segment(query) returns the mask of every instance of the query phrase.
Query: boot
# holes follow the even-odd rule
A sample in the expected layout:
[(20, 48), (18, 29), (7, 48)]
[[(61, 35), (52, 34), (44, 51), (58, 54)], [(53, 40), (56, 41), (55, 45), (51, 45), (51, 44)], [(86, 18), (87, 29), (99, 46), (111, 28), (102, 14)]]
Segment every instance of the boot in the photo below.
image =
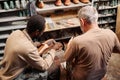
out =
[(61, 6), (62, 5), (62, 1), (60, 0), (56, 0), (55, 5), (57, 6)]
[(91, 1), (87, 0), (80, 0), (80, 2), (85, 3), (89, 3)]
[(43, 8), (44, 6), (44, 2), (42, 1), (40, 1), (39, 6), (39, 8)]
[(64, 4), (67, 6), (69, 6), (71, 3), (71, 1), (69, 0), (65, 0)]
[(39, 8), (43, 8), (44, 6), (44, 2), (41, 0), (37, 0), (36, 3), (37, 7)]
[(73, 3), (78, 4), (79, 2), (79, 0), (73, 0)]

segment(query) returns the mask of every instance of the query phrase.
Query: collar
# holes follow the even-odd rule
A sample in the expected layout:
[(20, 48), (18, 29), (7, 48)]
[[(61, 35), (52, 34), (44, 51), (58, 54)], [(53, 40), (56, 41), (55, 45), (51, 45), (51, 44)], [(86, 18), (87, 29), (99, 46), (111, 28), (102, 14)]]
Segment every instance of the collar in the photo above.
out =
[(30, 40), (33, 44), (33, 40), (32, 39), (27, 32), (25, 28), (23, 31), (22, 31), (29, 41)]
[(95, 31), (101, 30), (101, 28), (90, 28), (92, 29), (88, 30), (88, 32)]

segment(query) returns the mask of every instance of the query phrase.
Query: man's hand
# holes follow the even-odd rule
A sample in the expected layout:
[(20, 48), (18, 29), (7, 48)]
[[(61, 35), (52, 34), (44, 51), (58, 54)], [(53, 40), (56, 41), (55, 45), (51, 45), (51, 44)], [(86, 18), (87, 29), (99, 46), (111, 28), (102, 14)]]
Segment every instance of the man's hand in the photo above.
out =
[(53, 39), (49, 39), (45, 41), (44, 44), (48, 44), (47, 45), (52, 47), (53, 46), (55, 45), (56, 41)]
[(41, 44), (39, 48), (38, 49), (40, 55), (47, 53), (48, 50), (49, 52), (49, 50), (54, 48), (51, 48), (55, 45), (56, 41), (53, 39), (49, 39), (47, 40)]
[(54, 46), (51, 48), (57, 50), (62, 50), (63, 46), (60, 42), (56, 42)]
[(47, 53), (49, 50), (54, 49), (55, 51), (60, 50), (62, 50), (63, 46), (60, 42), (56, 42), (54, 39), (50, 39), (48, 40), (41, 44), (41, 45), (38, 49), (40, 55)]
[(49, 48), (50, 47), (46, 44), (41, 44), (41, 45), (38, 49), (39, 54), (41, 55), (47, 52)]
[(36, 41), (35, 43), (34, 41), (34, 45), (37, 47), (40, 47), (41, 45), (41, 43)]

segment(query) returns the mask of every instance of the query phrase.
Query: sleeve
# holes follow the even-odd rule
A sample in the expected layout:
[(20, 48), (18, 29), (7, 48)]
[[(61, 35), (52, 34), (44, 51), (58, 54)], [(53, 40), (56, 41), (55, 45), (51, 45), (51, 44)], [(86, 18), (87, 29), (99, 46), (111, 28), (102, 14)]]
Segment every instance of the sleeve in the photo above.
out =
[(77, 49), (76, 51), (77, 47), (76, 49), (76, 44), (74, 40), (73, 40), (69, 42), (69, 45), (68, 45), (66, 50), (65, 53), (64, 57), (65, 61), (71, 61), (75, 56)]
[(115, 53), (119, 53), (120, 55), (120, 43), (116, 35), (115, 36), (115, 45), (113, 49), (114, 54)]
[(51, 65), (53, 62), (53, 60), (55, 56), (55, 51), (53, 50), (49, 51), (49, 55), (48, 55), (44, 58), (43, 58), (40, 56), (39, 55), (37, 48), (33, 48), (35, 49), (31, 49), (30, 51), (23, 55), (19, 55), (19, 57), (24, 58), (22, 59), (26, 61), (24, 62), (26, 62), (31, 66), (34, 68), (44, 71), (48, 69)]

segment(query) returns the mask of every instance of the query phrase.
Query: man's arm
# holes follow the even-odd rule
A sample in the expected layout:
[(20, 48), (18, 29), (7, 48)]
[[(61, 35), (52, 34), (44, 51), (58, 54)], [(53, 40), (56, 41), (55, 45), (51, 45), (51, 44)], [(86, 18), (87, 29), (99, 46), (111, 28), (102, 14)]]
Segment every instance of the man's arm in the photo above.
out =
[(55, 58), (55, 53), (56, 51), (52, 49), (49, 51), (48, 55), (44, 58), (41, 57), (38, 52), (37, 48), (33, 47), (30, 48), (30, 46), (27, 51), (26, 52), (26, 53), (19, 54), (18, 57), (20, 58), (30, 65), (30, 66), (39, 70), (45, 71), (46, 70), (50, 67), (53, 62), (54, 56)]
[(74, 57), (76, 53), (75, 41), (74, 43), (73, 38), (71, 38), (69, 42), (68, 41), (67, 49), (66, 49), (64, 57), (65, 61), (71, 61)]

